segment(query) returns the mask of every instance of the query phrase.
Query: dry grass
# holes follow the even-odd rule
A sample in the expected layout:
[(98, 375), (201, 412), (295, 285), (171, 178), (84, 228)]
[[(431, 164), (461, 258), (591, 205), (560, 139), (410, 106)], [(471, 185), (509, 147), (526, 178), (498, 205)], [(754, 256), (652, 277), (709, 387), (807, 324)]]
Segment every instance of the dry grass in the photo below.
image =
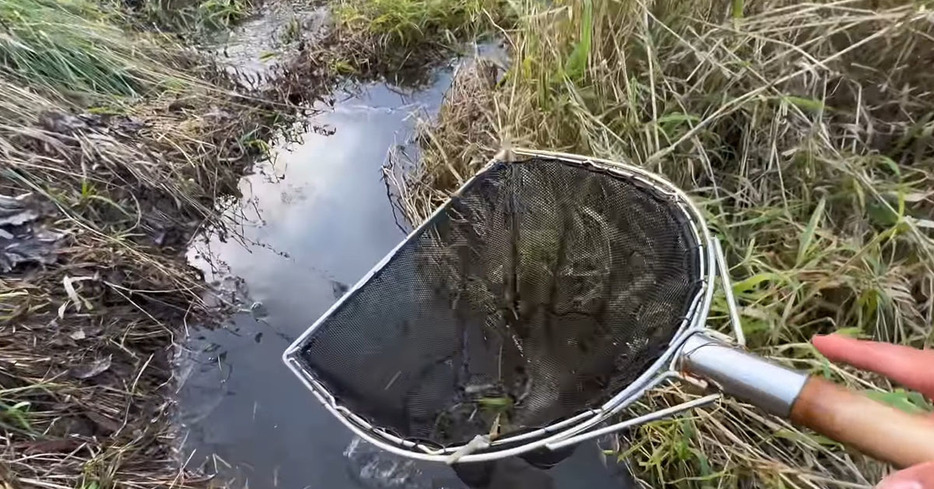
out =
[[(55, 264), (23, 266), (0, 278), (0, 476), (8, 487), (76, 488), (198, 486), (206, 481), (182, 472), (172, 424), (171, 369), (173, 345), (184, 336), (188, 322), (203, 317), (207, 309), (201, 300), (204, 285), (200, 276), (187, 266), (183, 255), (189, 239), (204, 221), (214, 216), (216, 198), (234, 192), (241, 173), (262, 150), (275, 118), (267, 104), (240, 93), (234, 85), (194, 57), (145, 36), (128, 35), (70, 3), (75, 10), (57, 14), (86, 18), (73, 23), (39, 19), (30, 25), (30, 38), (18, 44), (15, 32), (4, 40), (21, 55), (29, 42), (62, 41), (42, 44), (50, 56), (0, 59), (0, 195), (31, 193), (38, 206), (47, 211), (40, 226), (63, 234)], [(120, 72), (120, 85), (103, 84), (97, 75)], [(90, 29), (95, 41), (90, 47), (71, 43)], [(15, 12), (27, 0), (4, 4)], [(58, 8), (40, 0), (35, 8)], [(130, 46), (147, 55), (130, 56)]]
[[(930, 345), (934, 334), (934, 286), (932, 222), (934, 171), (934, 55), (934, 22), (922, 3), (905, 1), (753, 2), (608, 1), (570, 0), (555, 2), (520, 2), (516, 27), (506, 32), (514, 62), (501, 84), (486, 82), (481, 70), (463, 70), (424, 144), (420, 169), (402, 183), (408, 216), (418, 222), (502, 146), (512, 144), (629, 161), (660, 173), (692, 193), (725, 246), (750, 348), (789, 365), (827, 376), (858, 389), (890, 389), (884, 380), (827, 364), (807, 343), (812, 334), (834, 331), (916, 346)], [(621, 451), (648, 488), (667, 484), (683, 487), (866, 487), (876, 483), (888, 468), (746, 405), (731, 401), (632, 431)], [(649, 410), (684, 398), (671, 389), (654, 393), (635, 410)], [(725, 327), (725, 300), (718, 295), (713, 306), (711, 326)]]
[[(192, 483), (180, 473), (171, 421), (171, 361), (174, 344), (184, 337), (187, 321), (198, 321), (207, 311), (200, 298), (205, 284), (183, 259), (187, 241), (204, 220), (213, 216), (215, 198), (234, 192), (240, 174), (255, 153), (240, 137), (263, 138), (262, 117), (238, 106), (192, 108), (182, 114), (154, 105), (139, 119), (148, 125), (137, 133), (123, 134), (111, 123), (64, 134), (33, 126), (0, 128), (0, 149), (6, 162), (0, 194), (30, 192), (56, 209), (43, 224), (64, 236), (56, 265), (34, 269), (28, 267), (0, 280), (0, 397), (7, 412), (3, 414), (6, 449), (1, 455), (7, 479), (28, 486), (36, 480), (65, 487), (140, 487)], [(74, 377), (72, 368), (110, 359), (110, 368), (89, 380)], [(76, 290), (70, 295), (65, 282)]]

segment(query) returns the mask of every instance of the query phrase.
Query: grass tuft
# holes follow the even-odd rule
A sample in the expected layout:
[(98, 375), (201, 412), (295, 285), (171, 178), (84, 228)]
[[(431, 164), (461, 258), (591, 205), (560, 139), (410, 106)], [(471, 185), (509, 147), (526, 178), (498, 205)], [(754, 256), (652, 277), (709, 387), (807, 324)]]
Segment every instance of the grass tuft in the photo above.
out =
[(26, 86), (70, 97), (87, 97), (104, 96), (137, 97), (155, 88), (165, 89), (190, 83), (190, 79), (179, 71), (167, 67), (166, 53), (146, 35), (130, 35), (114, 25), (106, 14), (95, 5), (84, 0), (0, 0), (0, 20), (6, 27), (0, 38), (0, 74), (21, 86)]
[(339, 0), (333, 7), (333, 21), (328, 36), (316, 43), (318, 49), (313, 49), (292, 68), (300, 70), (303, 64), (313, 66), (312, 72), (324, 72), (341, 75), (351, 75), (357, 78), (400, 78), (400, 83), (407, 84), (421, 76), (431, 67), (449, 61), (453, 53), (461, 51), (462, 43), (485, 37), (491, 30), (501, 25), (511, 25), (513, 18), (509, 2), (502, 0), (432, 0), (426, 1), (404, 0)]
[[(125, 21), (139, 26), (146, 30), (155, 30), (172, 33), (181, 37), (198, 39), (221, 30), (232, 27), (250, 15), (257, 3), (250, 0), (138, 0), (129, 11), (129, 18)], [(123, 11), (128, 10), (119, 6), (114, 10)]]
[(341, 0), (335, 10), (338, 23), (344, 30), (364, 33), (384, 47), (407, 49), (420, 45), (474, 38), (486, 30), (490, 18), (500, 15), (504, 8), (502, 0), (430, 0), (426, 1), (406, 0)]

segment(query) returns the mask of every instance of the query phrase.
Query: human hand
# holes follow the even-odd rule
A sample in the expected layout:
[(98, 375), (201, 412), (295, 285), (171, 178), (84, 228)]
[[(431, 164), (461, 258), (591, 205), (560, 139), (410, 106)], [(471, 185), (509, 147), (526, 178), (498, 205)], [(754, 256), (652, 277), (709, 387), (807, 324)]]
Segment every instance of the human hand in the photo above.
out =
[[(840, 335), (815, 336), (812, 340), (814, 346), (831, 361), (843, 363), (882, 375), (910, 389), (918, 391), (929, 399), (934, 398), (934, 351), (917, 350), (909, 347), (877, 342), (856, 340)], [(876, 489), (934, 489), (934, 462), (928, 462), (894, 473), (879, 483)]]

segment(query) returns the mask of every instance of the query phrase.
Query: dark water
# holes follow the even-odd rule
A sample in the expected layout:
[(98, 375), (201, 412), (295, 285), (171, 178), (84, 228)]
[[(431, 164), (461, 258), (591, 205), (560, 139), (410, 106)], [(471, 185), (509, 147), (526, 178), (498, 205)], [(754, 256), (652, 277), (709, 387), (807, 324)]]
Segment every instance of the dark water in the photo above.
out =
[[(310, 120), (311, 128), (298, 143), (274, 145), (273, 161), (258, 165), (241, 183), (243, 197), (230, 205), (230, 214), (240, 222), (238, 237), (209, 234), (193, 245), (188, 255), (220, 292), (238, 298), (243, 307), (222, 329), (208, 330), (191, 327), (186, 349), (180, 353), (178, 364), (180, 416), (188, 436), (184, 444), (191, 467), (200, 467), (237, 486), (256, 488), (465, 488), (451, 469), (443, 465), (415, 462), (389, 455), (358, 439), (326, 411), (279, 360), (285, 348), (405, 235), (395, 216), (381, 170), (391, 149), (410, 148), (417, 115), (427, 117), (436, 111), (450, 82), (451, 70), (441, 70), (430, 85), (418, 90), (401, 90), (381, 83), (362, 86)], [(496, 468), (493, 487), (617, 488), (621, 486), (594, 443), (578, 449), (574, 456), (546, 473), (515, 459)]]
[(352, 439), (349, 431), (332, 419), (282, 363), (279, 357), (289, 344), (392, 247), (405, 236), (396, 224), (381, 171), (389, 149), (409, 137), (413, 122), (411, 112), (438, 104), (448, 80), (443, 75), (431, 89), (409, 95), (399, 94), (380, 84), (363, 88), (361, 94), (338, 103), (335, 109), (314, 118), (321, 134), (307, 133), (302, 143), (285, 150), (277, 150), (275, 164), (263, 166), (258, 173), (242, 179), (243, 202), (237, 207), (248, 223), (241, 230), (248, 245), (233, 240), (223, 243), (216, 235), (196, 246), (191, 256), (209, 254), (214, 265), (224, 268), (211, 278), (230, 285), (234, 276), (243, 280), (238, 286), (254, 307), (235, 316), (226, 330), (194, 332), (190, 348), (195, 355), (187, 365), (191, 370), (181, 392), (183, 419), (190, 429), (188, 444), (203, 454), (214, 452), (250, 480), (250, 487), (272, 487), (276, 481), (283, 487), (360, 487), (347, 472), (348, 461), (344, 454)]

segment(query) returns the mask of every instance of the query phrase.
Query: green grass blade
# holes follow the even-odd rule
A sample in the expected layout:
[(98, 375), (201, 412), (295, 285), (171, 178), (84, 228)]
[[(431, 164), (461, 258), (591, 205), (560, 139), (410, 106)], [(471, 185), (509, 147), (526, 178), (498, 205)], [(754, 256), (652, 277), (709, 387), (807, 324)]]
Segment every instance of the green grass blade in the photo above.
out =
[(565, 65), (565, 72), (566, 76), (573, 80), (578, 81), (582, 79), (586, 72), (587, 64), (591, 49), (593, 30), (593, 9), (592, 0), (585, 0), (583, 3), (583, 10), (581, 23), (580, 40), (574, 47)]
[(796, 261), (796, 266), (801, 266), (807, 257), (818, 226), (823, 216), (826, 205), (826, 199), (822, 198), (817, 205), (809, 220), (809, 221), (803, 232), (799, 246)]

